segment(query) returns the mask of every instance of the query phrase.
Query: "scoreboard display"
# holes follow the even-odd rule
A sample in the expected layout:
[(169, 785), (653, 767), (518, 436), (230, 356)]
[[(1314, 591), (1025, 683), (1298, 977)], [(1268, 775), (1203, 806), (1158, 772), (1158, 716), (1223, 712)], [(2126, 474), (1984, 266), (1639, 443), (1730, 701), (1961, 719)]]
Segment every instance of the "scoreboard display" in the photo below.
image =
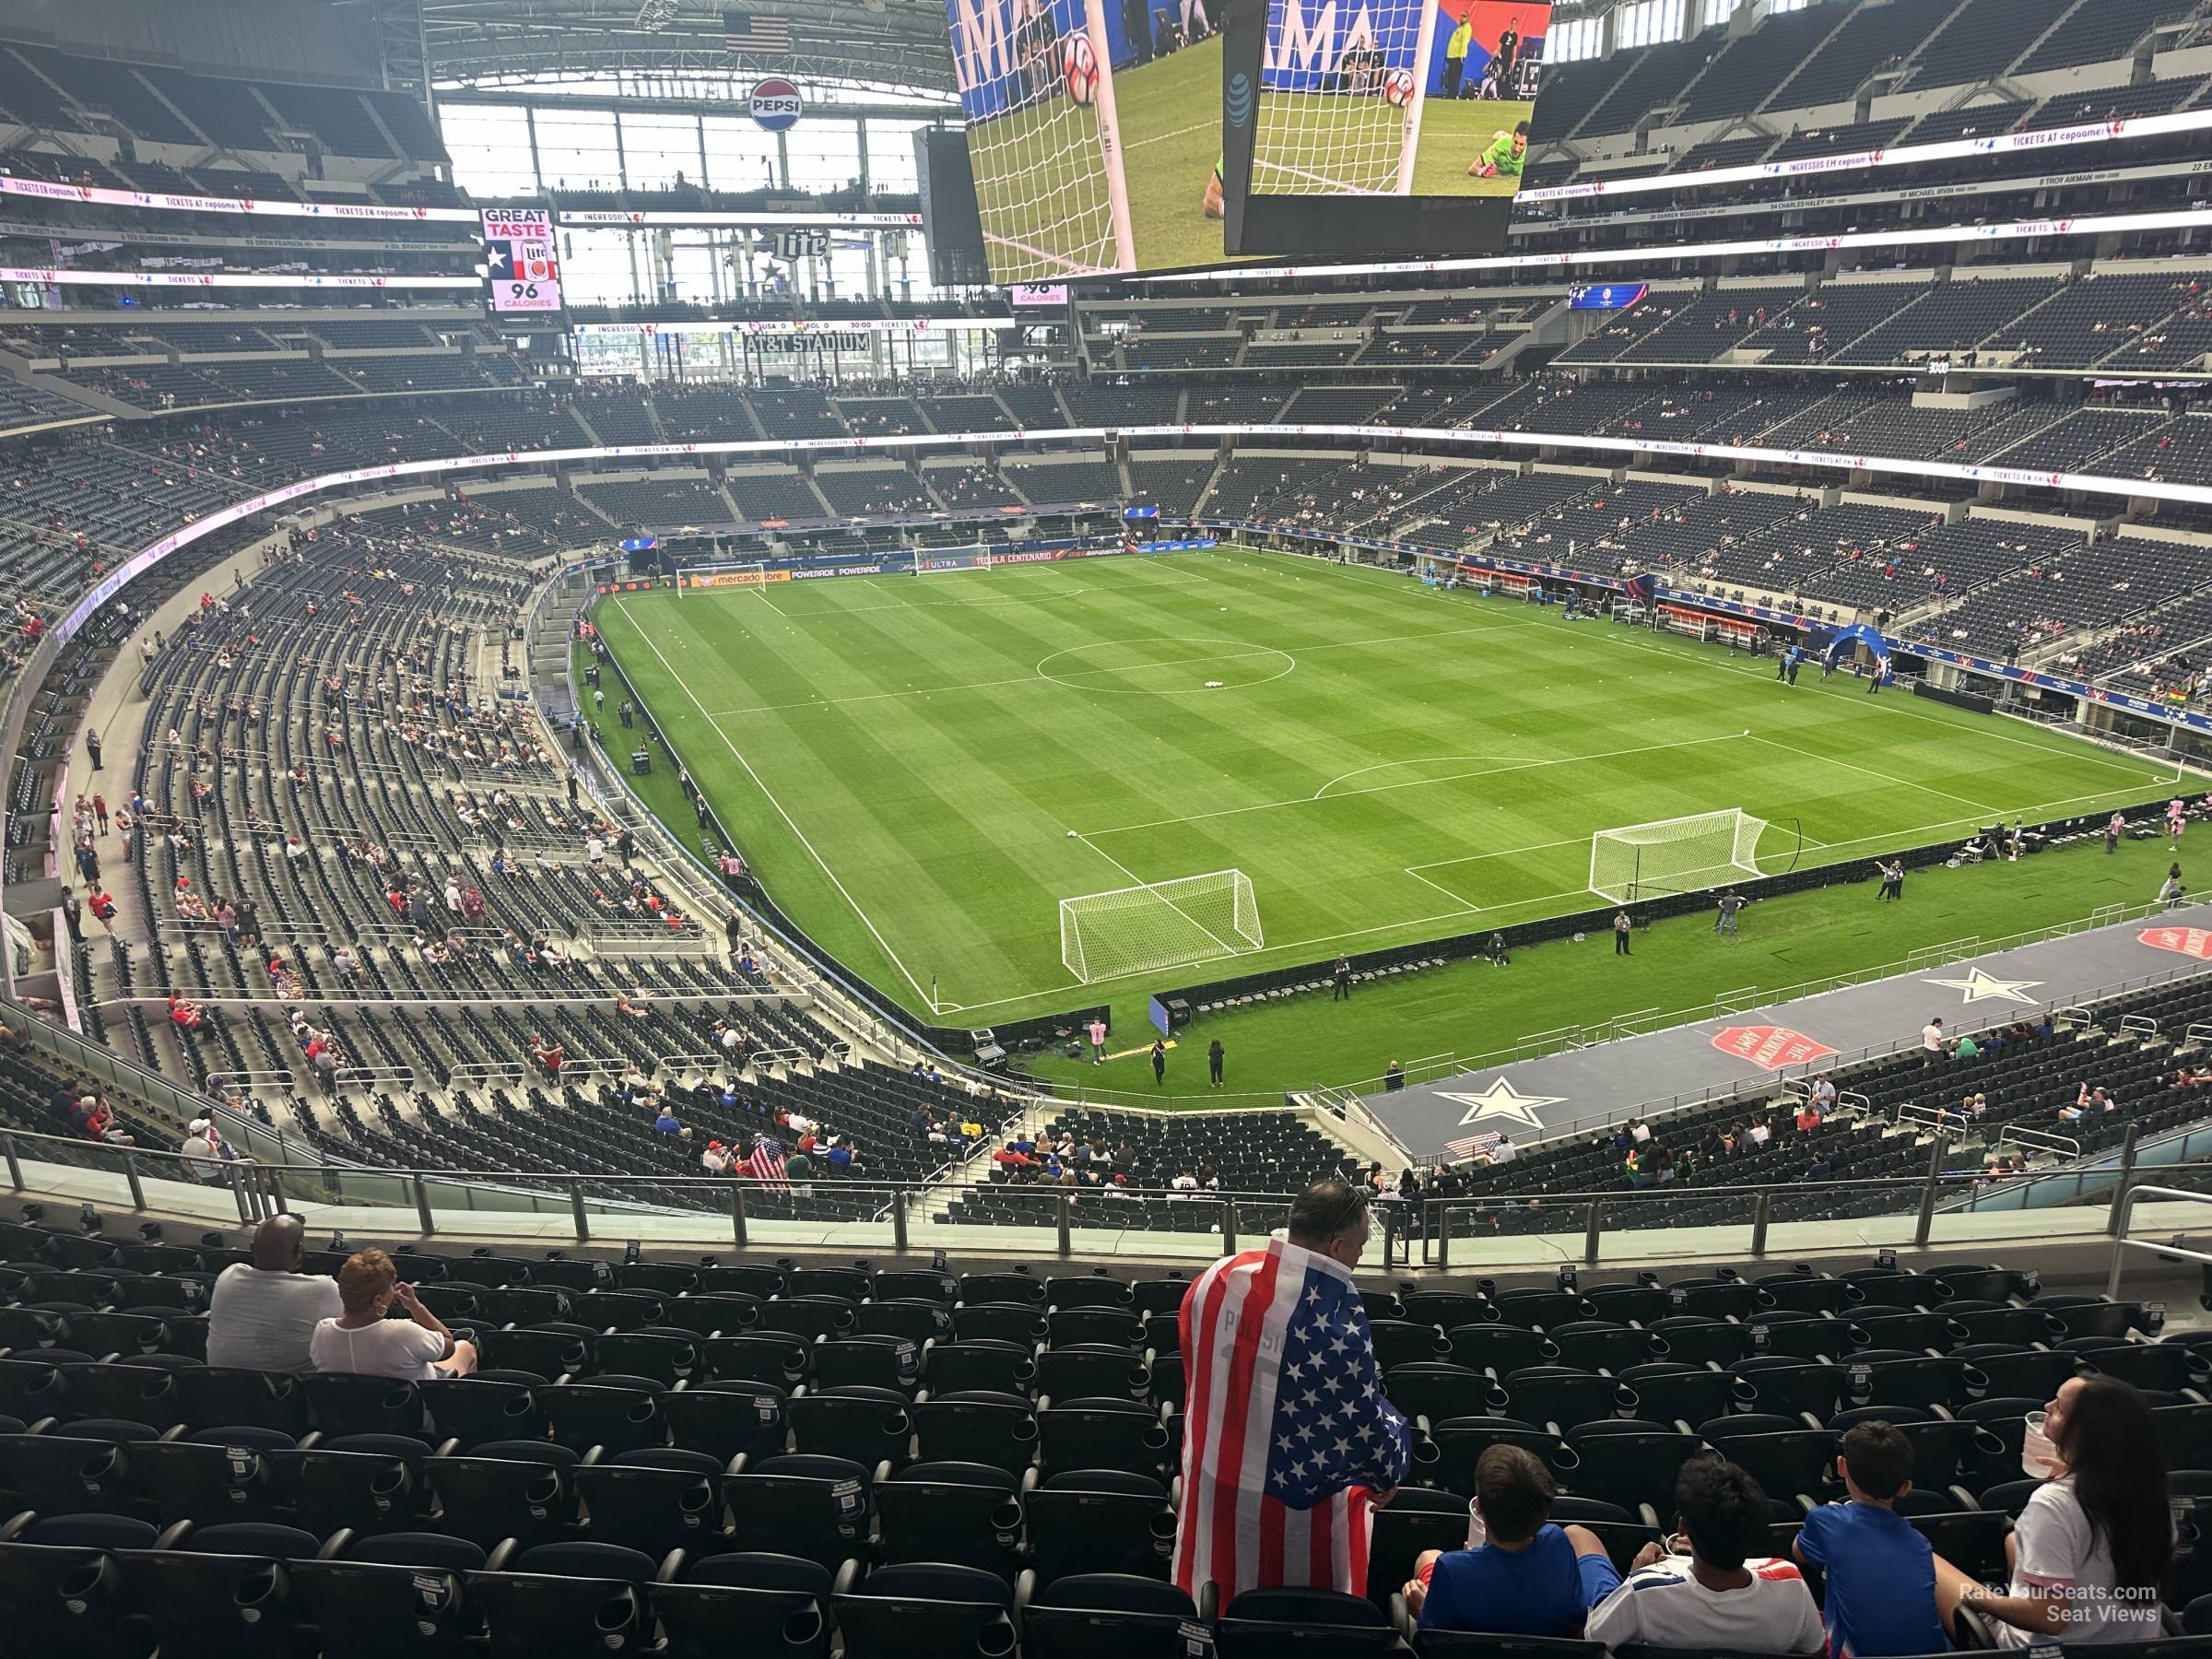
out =
[(486, 208), (482, 220), (491, 307), (496, 315), (559, 313), (562, 308), (559, 261), (549, 208)]

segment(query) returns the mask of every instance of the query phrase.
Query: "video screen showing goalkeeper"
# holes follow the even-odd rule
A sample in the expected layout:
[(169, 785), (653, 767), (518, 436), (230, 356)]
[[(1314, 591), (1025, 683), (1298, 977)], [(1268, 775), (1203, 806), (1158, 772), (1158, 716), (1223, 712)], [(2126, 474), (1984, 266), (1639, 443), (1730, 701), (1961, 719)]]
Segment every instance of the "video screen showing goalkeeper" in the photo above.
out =
[(1088, 273), (1156, 269), (1216, 262), (1223, 258), (1223, 193), (1218, 170), (1222, 62), (1218, 23), (1206, 0), (947, 0), (947, 18), (985, 246), (995, 280), (1008, 283), (1060, 280)]
[(1542, 80), (1544, 46), (1551, 6), (1512, 0), (1436, 0), (1431, 37), (1431, 65), (1419, 124), (1413, 194), (1513, 196), (1520, 188), (1528, 157), (1531, 124)]
[(1392, 194), (1431, 197), (1510, 196), (1516, 192), (1528, 153), (1528, 127), (1538, 86), (1551, 6), (1524, 0), (1364, 0), (1356, 7), (1317, 0), (1269, 0), (1252, 189), (1269, 195)]

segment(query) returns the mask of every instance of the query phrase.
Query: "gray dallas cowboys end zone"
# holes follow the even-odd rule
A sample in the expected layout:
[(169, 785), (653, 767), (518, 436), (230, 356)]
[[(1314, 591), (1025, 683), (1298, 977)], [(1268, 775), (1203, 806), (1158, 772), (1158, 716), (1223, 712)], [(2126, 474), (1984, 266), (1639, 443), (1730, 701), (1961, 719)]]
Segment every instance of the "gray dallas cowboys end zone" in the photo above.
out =
[(2212, 905), (2202, 905), (1682, 1026), (1364, 1097), (1361, 1103), (1412, 1158), (1453, 1159), (1468, 1139), (1503, 1131), (1520, 1147), (1615, 1126), (1630, 1115), (1652, 1115), (1680, 1100), (1765, 1097), (1779, 1090), (1782, 1079), (1917, 1043), (1926, 1020), (1939, 1016), (1952, 1036), (2009, 1024), (2041, 1008), (2064, 1008), (2159, 976), (2212, 972)]

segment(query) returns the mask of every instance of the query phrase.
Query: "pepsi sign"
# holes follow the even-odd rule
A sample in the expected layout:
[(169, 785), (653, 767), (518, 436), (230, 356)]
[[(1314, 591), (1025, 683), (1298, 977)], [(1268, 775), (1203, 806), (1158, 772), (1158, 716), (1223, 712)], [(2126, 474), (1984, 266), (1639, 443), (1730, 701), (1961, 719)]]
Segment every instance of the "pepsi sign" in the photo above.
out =
[(768, 78), (757, 84), (748, 97), (748, 112), (757, 124), (766, 131), (775, 133), (786, 132), (799, 121), (804, 106), (800, 91), (792, 82), (780, 78)]

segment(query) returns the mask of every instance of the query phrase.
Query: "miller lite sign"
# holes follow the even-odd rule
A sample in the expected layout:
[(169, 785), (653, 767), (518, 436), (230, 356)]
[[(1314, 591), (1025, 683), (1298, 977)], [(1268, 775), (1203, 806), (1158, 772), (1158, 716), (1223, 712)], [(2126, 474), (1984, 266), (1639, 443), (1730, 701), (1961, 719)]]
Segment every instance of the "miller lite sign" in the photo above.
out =
[(559, 265), (549, 210), (543, 208), (488, 208), (482, 215), (488, 278), (494, 314), (559, 312), (562, 308)]

